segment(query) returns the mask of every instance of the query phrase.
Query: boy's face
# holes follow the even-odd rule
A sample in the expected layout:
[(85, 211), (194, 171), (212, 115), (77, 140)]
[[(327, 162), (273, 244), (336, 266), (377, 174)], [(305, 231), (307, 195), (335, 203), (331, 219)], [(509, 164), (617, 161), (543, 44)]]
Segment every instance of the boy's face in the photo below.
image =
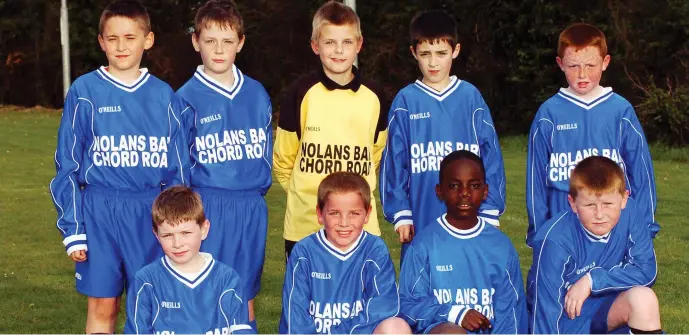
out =
[(561, 70), (565, 73), (566, 79), (571, 89), (581, 96), (586, 95), (599, 86), (603, 71), (608, 67), (610, 60), (610, 55), (601, 56), (599, 47), (590, 46), (576, 51), (574, 47), (567, 47), (562, 58), (558, 57), (556, 59), (557, 63)]
[(324, 225), (327, 240), (331, 242), (334, 246), (343, 251), (347, 250), (357, 239), (360, 235), (363, 229), (364, 224), (368, 222), (371, 209), (365, 207), (363, 200), (359, 194), (355, 192), (348, 192), (344, 193), (330, 193), (323, 209), (316, 207), (319, 224)]
[(461, 45), (457, 44), (453, 47), (447, 42), (443, 40), (436, 40), (433, 44), (427, 41), (417, 44), (416, 49), (411, 45), (410, 49), (414, 57), (418, 61), (419, 67), (423, 75), (423, 82), (432, 87), (438, 89), (443, 88), (434, 86), (444, 86), (448, 84), (449, 75), (451, 70), (452, 62), (459, 54)]
[(165, 254), (176, 264), (184, 264), (194, 259), (195, 256), (198, 255), (202, 241), (206, 238), (208, 233), (210, 224), (207, 219), (200, 227), (195, 221), (191, 220), (174, 225), (164, 223), (158, 226), (158, 230), (154, 232)]
[(447, 216), (449, 219), (460, 220), (475, 219), (478, 215), (480, 205), (486, 199), (488, 192), (488, 186), (485, 181), (481, 171), (481, 167), (476, 162), (466, 159), (462, 159), (451, 162), (444, 170), (441, 183), (436, 185), (436, 193), (439, 199), (443, 201), (447, 208)]
[(609, 192), (600, 194), (596, 194), (587, 190), (581, 190), (578, 194), (575, 200), (570, 194), (568, 200), (573, 212), (577, 214), (582, 225), (589, 231), (597, 235), (604, 235), (611, 231), (617, 224), (621, 214), (621, 210), (625, 208), (628, 197), (627, 192), (623, 195), (617, 192)]
[(350, 71), (357, 56), (362, 46), (363, 38), (357, 38), (357, 31), (355, 26), (351, 25), (342, 25), (325, 24), (321, 28), (318, 40), (312, 40), (311, 45), (313, 52), (318, 55), (326, 73), (330, 75), (344, 74)]
[(195, 49), (201, 56), (205, 71), (209, 71), (211, 75), (221, 75), (226, 74), (231, 70), (237, 54), (241, 51), (245, 40), (244, 37), (239, 38), (237, 31), (229, 27), (225, 30), (222, 26), (212, 23), (201, 30), (200, 34), (192, 34), (192, 42)]
[(140, 65), (144, 50), (151, 48), (154, 42), (154, 36), (153, 32), (145, 33), (140, 24), (135, 20), (126, 17), (118, 16), (109, 18), (105, 23), (102, 34), (98, 36), (99, 43), (108, 60), (110, 72), (114, 72), (118, 71), (122, 72), (134, 69), (138, 70)]

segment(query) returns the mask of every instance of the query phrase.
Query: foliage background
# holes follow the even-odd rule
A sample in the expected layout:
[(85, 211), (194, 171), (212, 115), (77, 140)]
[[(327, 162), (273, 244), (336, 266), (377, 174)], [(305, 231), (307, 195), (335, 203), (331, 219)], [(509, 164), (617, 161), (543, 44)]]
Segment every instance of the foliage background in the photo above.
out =
[[(533, 116), (541, 103), (566, 84), (554, 61), (559, 32), (571, 23), (580, 22), (595, 24), (606, 33), (612, 62), (603, 79), (603, 85), (611, 87), (635, 105), (650, 140), (656, 140), (675, 145), (685, 145), (689, 140), (689, 2), (684, 0), (573, 0), (557, 1), (535, 0), (461, 0), (451, 1), (429, 0), (358, 0), (357, 6), (364, 32), (364, 46), (360, 58), (362, 73), (383, 83), (389, 98), (419, 75), (418, 68), (409, 52), (408, 23), (419, 10), (441, 8), (452, 14), (458, 22), (462, 50), (452, 72), (478, 86), (490, 106), (499, 132), (503, 134), (526, 133)], [(58, 107), (62, 104), (62, 81), (59, 24), (60, 0), (0, 0), (0, 104), (35, 105)], [(244, 18), (248, 40), (237, 62), (242, 71), (263, 83), (273, 98), (277, 114), (282, 92), (295, 78), (319, 65), (308, 45), (311, 17), (323, 0), (236, 0)], [(149, 9), (156, 38), (155, 46), (146, 54), (143, 65), (176, 89), (191, 76), (200, 59), (191, 46), (189, 32), (195, 11), (203, 2), (198, 0), (141, 0)], [(97, 43), (97, 29), (100, 12), (110, 0), (68, 0), (70, 28), (72, 79), (91, 71), (106, 61)]]

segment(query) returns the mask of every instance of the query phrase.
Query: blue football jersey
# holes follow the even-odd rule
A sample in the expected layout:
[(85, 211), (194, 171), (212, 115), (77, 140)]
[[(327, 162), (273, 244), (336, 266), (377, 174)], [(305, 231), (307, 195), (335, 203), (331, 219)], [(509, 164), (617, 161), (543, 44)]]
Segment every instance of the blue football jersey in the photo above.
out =
[(124, 332), (128, 334), (204, 334), (208, 335), (249, 334), (257, 333), (248, 324), (248, 307), (241, 291), (242, 287), (239, 276), (232, 268), (220, 262), (215, 261), (210, 254), (200, 253), (206, 260), (206, 264), (198, 273), (188, 274), (178, 271), (166, 256), (146, 266), (138, 271), (127, 295), (127, 317)]
[[(560, 213), (544, 224), (535, 235), (533, 241), (533, 262), (527, 278), (528, 304), (530, 313), (529, 322), (532, 333), (589, 333), (591, 319), (596, 310), (596, 298), (626, 290), (635, 286), (652, 286), (656, 279), (657, 269), (654, 247), (645, 221), (639, 219), (638, 202), (630, 198), (622, 212), (617, 225), (610, 232), (603, 236), (595, 235), (583, 227), (575, 213), (568, 211)], [(572, 320), (568, 318), (563, 306), (567, 290), (583, 276), (591, 276), (591, 295), (582, 305), (582, 315)]]
[(203, 66), (199, 66), (193, 77), (178, 90), (171, 105), (171, 112), (176, 123), (171, 136), (174, 144), (171, 148), (174, 152), (173, 156), (178, 159), (183, 173), (175, 173), (173, 184), (183, 183), (196, 187), (209, 187), (237, 191), (257, 190), (264, 195), (272, 183), (272, 132), (271, 123), (272, 115), (270, 98), (262, 85), (254, 79), (244, 75), (234, 64), (232, 70), (234, 81), (233, 87), (226, 87), (203, 72)]
[(397, 315), (399, 311), (399, 299), (398, 290), (395, 280), (395, 270), (386, 245), (381, 238), (363, 231), (351, 248), (343, 253), (326, 239), (325, 230), (321, 230), (303, 239), (294, 246), (288, 261), (283, 288), (282, 314), (279, 329), (280, 334), (336, 334), (351, 333), (371, 334), (380, 322)]
[(614, 93), (611, 88), (603, 88), (601, 94), (589, 101), (585, 101), (563, 89), (545, 102), (538, 111), (531, 126), (528, 149), (526, 190), (527, 210), (529, 221), (527, 236), (527, 245), (532, 246), (532, 238), (545, 222), (556, 214), (569, 209), (567, 198), (569, 187), (569, 177), (576, 164), (588, 156), (605, 156), (615, 161), (623, 168), (630, 196), (636, 201), (653, 237), (660, 228), (655, 221), (656, 195), (654, 179), (654, 171), (648, 146), (644, 133), (631, 104), (622, 97)]
[(439, 173), (440, 163), (447, 154), (457, 150), (468, 150), (482, 157), (486, 171), (486, 181), (489, 186), (488, 197), (481, 206), (479, 214), (492, 224), (499, 225), (498, 220), (505, 208), (505, 175), (502, 155), (498, 139), (489, 110), (480, 93), (472, 84), (452, 76), (449, 85), (441, 92), (436, 91), (418, 80), (401, 90), (394, 99), (389, 113), (388, 138), (382, 161), (380, 176), (380, 194), (385, 218), (397, 227), (407, 224), (414, 224), (417, 233), (445, 212), (445, 205), (435, 195), (435, 186), (439, 181)]
[(75, 80), (67, 94), (57, 137), (57, 149), (55, 154), (56, 176), (50, 183), (50, 191), (58, 214), (57, 227), (64, 238), (63, 243), (69, 252), (86, 249), (86, 234), (83, 223), (81, 189), (90, 185), (110, 189), (138, 191), (161, 187), (170, 169), (175, 170), (176, 161), (168, 159), (169, 130), (170, 126), (167, 109), (174, 91), (167, 84), (153, 76), (145, 69), (141, 69), (140, 77), (133, 84), (126, 84), (111, 75), (104, 66)]
[(518, 255), (509, 238), (503, 233), (480, 217), (476, 226), (467, 230), (461, 230), (450, 225), (442, 214), (434, 223), (428, 225), (423, 232), (415, 237), (406, 253), (400, 276), (401, 313), (409, 321), (415, 333), (425, 333), (438, 324), (448, 322), (460, 325), (469, 309), (473, 309), (484, 315), (491, 321), (492, 327), (488, 332), (497, 334), (514, 333), (526, 333), (527, 325), (526, 298), (524, 292)]

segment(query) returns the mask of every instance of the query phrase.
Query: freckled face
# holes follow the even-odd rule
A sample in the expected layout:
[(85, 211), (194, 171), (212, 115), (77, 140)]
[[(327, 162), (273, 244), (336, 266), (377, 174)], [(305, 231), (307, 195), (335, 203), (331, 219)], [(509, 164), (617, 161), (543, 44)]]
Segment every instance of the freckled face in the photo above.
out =
[(621, 215), (621, 210), (625, 208), (629, 194), (622, 195), (616, 192), (612, 192), (600, 194), (596, 194), (592, 192), (585, 191), (579, 193), (575, 199), (568, 195), (568, 200), (572, 209), (578, 216), (583, 226), (591, 232), (597, 235), (604, 235), (611, 231), (617, 224)]
[(565, 73), (566, 79), (571, 89), (575, 91), (578, 95), (583, 96), (589, 93), (598, 87), (602, 76), (602, 72), (606, 70), (610, 61), (610, 55), (601, 56), (599, 47), (590, 46), (576, 51), (575, 47), (567, 47), (562, 58), (558, 57), (556, 59), (557, 63), (561, 70)]

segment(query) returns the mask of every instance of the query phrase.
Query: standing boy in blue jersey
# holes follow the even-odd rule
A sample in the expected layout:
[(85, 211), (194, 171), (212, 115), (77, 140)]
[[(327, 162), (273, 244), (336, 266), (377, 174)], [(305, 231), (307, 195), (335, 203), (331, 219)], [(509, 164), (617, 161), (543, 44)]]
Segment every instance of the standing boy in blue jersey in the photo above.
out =
[(381, 202), (386, 219), (393, 224), (401, 242), (403, 255), (412, 238), (446, 211), (443, 204), (436, 196), (434, 189), (443, 157), (456, 150), (468, 150), (480, 156), (485, 163), (487, 183), (491, 186), (478, 214), (488, 223), (498, 226), (500, 216), (505, 208), (505, 174), (500, 146), (489, 110), (480, 93), (473, 85), (450, 75), (452, 62), (460, 53), (460, 46), (457, 42), (456, 21), (443, 11), (429, 11), (417, 15), (410, 24), (411, 42), (410, 51), (418, 62), (423, 78), (401, 90), (394, 100), (389, 114), (388, 139), (382, 162), (380, 181)]
[(86, 333), (114, 333), (121, 294), (138, 269), (158, 257), (161, 253), (149, 226), (153, 200), (160, 190), (169, 168), (176, 164), (176, 160), (167, 160), (169, 122), (167, 108), (173, 92), (167, 84), (154, 77), (144, 68), (139, 68), (143, 53), (153, 45), (154, 37), (146, 9), (135, 0), (114, 1), (105, 8), (100, 18), (98, 40), (109, 64), (80, 77), (71, 86), (65, 101), (62, 119), (58, 132), (55, 158), (57, 174), (50, 184), (50, 191), (58, 213), (57, 226), (62, 234), (67, 253), (76, 264), (76, 290), (89, 297)]
[(644, 207), (627, 195), (624, 172), (614, 160), (595, 156), (582, 160), (571, 173), (568, 200), (571, 209), (558, 214), (544, 224), (533, 238), (533, 264), (529, 272), (528, 289), (529, 324), (532, 333), (607, 333), (627, 325), (630, 334), (662, 334), (658, 300), (651, 287), (656, 280), (657, 266), (653, 243), (647, 228), (647, 223), (641, 216)]
[(212, 224), (211, 233), (202, 245), (202, 249), (238, 271), (244, 282), (252, 326), (256, 329), (253, 300), (259, 291), (264, 261), (268, 213), (264, 197), (272, 182), (271, 175), (272, 153), (271, 103), (268, 94), (260, 83), (242, 73), (233, 62), (243, 46), (245, 39), (242, 18), (235, 4), (229, 0), (210, 0), (199, 9), (195, 18), (195, 26), (192, 41), (194, 48), (200, 53), (203, 64), (198, 67), (193, 77), (177, 91), (171, 109), (175, 119), (179, 122), (179, 131), (172, 136), (175, 145), (173, 149), (178, 155), (184, 173), (174, 175), (183, 179), (174, 181), (190, 185), (201, 194), (208, 218)]
[(179, 185), (167, 189), (158, 196), (153, 205), (153, 231), (165, 254), (162, 258), (142, 268), (136, 273), (134, 282), (129, 288), (127, 300), (127, 321), (124, 333), (137, 334), (256, 334), (255, 330), (249, 326), (248, 310), (239, 275), (232, 268), (216, 260), (208, 253), (199, 252), (202, 242), (209, 234), (210, 222), (206, 219), (200, 195), (185, 186)]
[(438, 197), (445, 203), (447, 212), (426, 225), (426, 229), (415, 237), (406, 253), (400, 276), (401, 311), (409, 321), (415, 333), (494, 333), (498, 334), (515, 333), (525, 333), (527, 329), (526, 298), (524, 293), (518, 254), (507, 236), (480, 215), (480, 207), (490, 192), (485, 180), (484, 162), (475, 154), (464, 150), (454, 152), (446, 156), (440, 164), (439, 181), (435, 189)]
[(559, 36), (557, 63), (565, 75), (568, 85), (541, 105), (532, 124), (529, 137), (526, 188), (526, 197), (529, 226), (527, 234), (527, 244), (533, 247), (532, 238), (544, 223), (558, 213), (568, 209), (567, 196), (570, 174), (575, 165), (586, 157), (600, 155), (612, 159), (622, 167), (630, 195), (639, 205), (639, 213), (647, 222), (651, 235), (655, 236), (659, 229), (654, 217), (656, 198), (653, 167), (649, 150), (643, 131), (632, 106), (627, 100), (613, 92), (612, 88), (599, 86), (602, 74), (609, 65), (610, 59), (604, 34), (594, 26), (578, 23), (566, 28)]
[(363, 230), (372, 212), (370, 187), (367, 181), (358, 174), (350, 172), (336, 172), (323, 179), (318, 188), (316, 213), (322, 229), (296, 243), (289, 257), (283, 288), (282, 316), (280, 321), (279, 332), (283, 334), (411, 334), (406, 322), (397, 316), (399, 311), (399, 296), (395, 278), (395, 271), (387, 247), (382, 239)]

